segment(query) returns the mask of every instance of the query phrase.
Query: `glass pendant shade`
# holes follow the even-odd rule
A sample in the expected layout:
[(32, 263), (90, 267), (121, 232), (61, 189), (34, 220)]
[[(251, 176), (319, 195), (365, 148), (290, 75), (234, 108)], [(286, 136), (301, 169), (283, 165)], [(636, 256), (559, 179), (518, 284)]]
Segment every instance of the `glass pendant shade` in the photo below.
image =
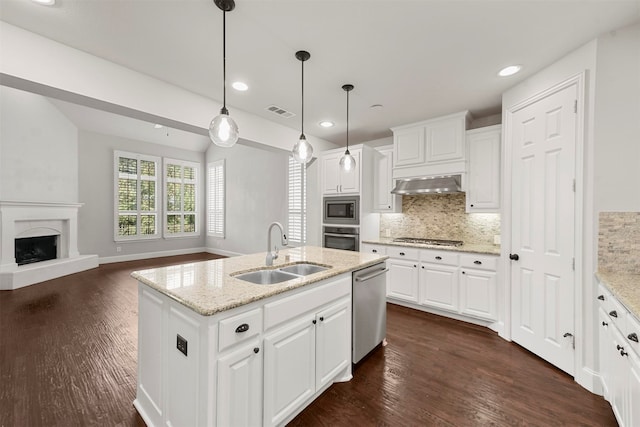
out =
[(344, 155), (342, 157), (339, 162), (340, 167), (343, 171), (348, 172), (352, 171), (355, 167), (356, 162), (355, 161), (354, 157), (350, 154), (349, 150), (346, 150)]
[(300, 163), (306, 164), (312, 159), (313, 155), (313, 148), (309, 142), (306, 139), (305, 135), (301, 134), (299, 141), (295, 144), (293, 149), (292, 154), (295, 160)]
[(223, 110), (221, 113), (212, 120), (209, 127), (209, 135), (212, 142), (218, 146), (227, 148), (232, 146), (237, 142), (239, 135), (238, 127), (234, 120), (229, 116), (227, 112)]

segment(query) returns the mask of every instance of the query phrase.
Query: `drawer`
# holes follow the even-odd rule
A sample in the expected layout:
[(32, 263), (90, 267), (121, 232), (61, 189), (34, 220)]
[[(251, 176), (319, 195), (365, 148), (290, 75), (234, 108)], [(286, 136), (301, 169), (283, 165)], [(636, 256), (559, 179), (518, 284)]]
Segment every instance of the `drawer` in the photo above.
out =
[(459, 262), (459, 254), (455, 252), (447, 251), (422, 250), (420, 254), (420, 261), (427, 263), (437, 264), (458, 266)]
[(386, 255), (387, 253), (387, 247), (383, 245), (378, 245), (366, 243), (363, 243), (361, 246), (360, 252), (367, 253), (372, 253), (380, 255)]
[(598, 284), (597, 296), (596, 296), (599, 306), (608, 314), (610, 310), (611, 302), (611, 295), (607, 288), (603, 284)]
[(624, 333), (627, 329), (627, 325), (626, 322), (628, 313), (626, 309), (613, 295), (610, 299), (610, 304), (607, 313), (611, 318), (613, 322), (618, 328), (618, 329)]
[(231, 346), (244, 341), (250, 338), (254, 337), (262, 332), (262, 309), (256, 309), (219, 321), (219, 352)]
[(419, 250), (414, 248), (400, 247), (393, 246), (389, 246), (387, 249), (387, 255), (393, 258), (400, 259), (419, 260)]
[(460, 254), (460, 263), (461, 267), (467, 268), (488, 270), (497, 271), (498, 257), (493, 256), (489, 256), (470, 254)]
[(627, 317), (627, 323), (626, 321), (627, 328), (624, 334), (627, 341), (631, 348), (640, 356), (640, 345), (638, 341), (640, 338), (640, 322), (635, 316), (628, 312)]

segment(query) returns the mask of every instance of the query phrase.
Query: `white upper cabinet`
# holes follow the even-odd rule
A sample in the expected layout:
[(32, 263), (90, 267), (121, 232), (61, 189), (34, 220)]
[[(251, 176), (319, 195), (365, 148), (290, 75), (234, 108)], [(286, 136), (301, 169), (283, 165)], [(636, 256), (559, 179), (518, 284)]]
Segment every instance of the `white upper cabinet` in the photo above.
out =
[(360, 193), (361, 172), (361, 149), (350, 149), (351, 154), (355, 160), (355, 165), (354, 169), (348, 172), (344, 172), (340, 167), (339, 162), (344, 154), (344, 150), (338, 151), (333, 151), (323, 154), (321, 159), (322, 163), (322, 177), (321, 182), (323, 194), (356, 194)]
[(393, 178), (401, 178), (447, 174), (461, 174), (465, 172), (465, 159), (466, 155), (465, 140), (465, 132), (470, 117), (468, 111), (403, 126), (392, 128), (394, 136), (394, 157)]
[(393, 147), (378, 148), (375, 158), (374, 169), (374, 211), (379, 212), (391, 212), (400, 213), (402, 210), (402, 197), (391, 193), (391, 191), (394, 187), (394, 181), (392, 177), (392, 173), (394, 153)]
[(473, 130), (467, 132), (467, 144), (468, 174), (466, 200), (466, 212), (499, 212), (500, 206), (500, 190), (501, 186), (500, 173), (501, 164), (500, 160), (501, 154), (501, 124)]

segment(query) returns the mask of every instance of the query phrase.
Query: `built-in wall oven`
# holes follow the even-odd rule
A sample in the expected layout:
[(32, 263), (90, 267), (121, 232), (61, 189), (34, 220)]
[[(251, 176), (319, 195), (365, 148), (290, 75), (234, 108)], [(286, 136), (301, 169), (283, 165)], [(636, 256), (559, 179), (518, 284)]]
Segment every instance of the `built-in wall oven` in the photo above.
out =
[(323, 226), (323, 247), (345, 250), (355, 251), (359, 251), (359, 228), (355, 227), (327, 226)]
[(346, 196), (324, 197), (323, 202), (323, 223), (326, 224), (353, 225), (359, 225), (359, 209), (360, 197), (356, 195), (357, 196)]

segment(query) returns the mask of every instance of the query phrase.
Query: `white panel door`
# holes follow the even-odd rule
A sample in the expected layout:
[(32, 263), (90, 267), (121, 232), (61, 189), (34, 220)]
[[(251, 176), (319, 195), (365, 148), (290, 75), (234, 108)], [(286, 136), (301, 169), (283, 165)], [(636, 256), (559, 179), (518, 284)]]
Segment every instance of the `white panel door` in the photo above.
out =
[(344, 300), (319, 313), (316, 317), (317, 322), (316, 327), (316, 389), (319, 389), (326, 384), (334, 379), (336, 375), (351, 363), (351, 304), (349, 300)]
[(511, 114), (510, 142), (512, 146), (512, 233), (511, 252), (520, 259), (511, 261), (512, 289), (512, 337), (514, 341), (570, 374), (574, 374), (574, 352), (572, 335), (564, 335), (574, 333), (574, 195), (576, 128), (576, 115), (574, 107), (577, 97), (577, 86), (574, 84), (551, 94)]

